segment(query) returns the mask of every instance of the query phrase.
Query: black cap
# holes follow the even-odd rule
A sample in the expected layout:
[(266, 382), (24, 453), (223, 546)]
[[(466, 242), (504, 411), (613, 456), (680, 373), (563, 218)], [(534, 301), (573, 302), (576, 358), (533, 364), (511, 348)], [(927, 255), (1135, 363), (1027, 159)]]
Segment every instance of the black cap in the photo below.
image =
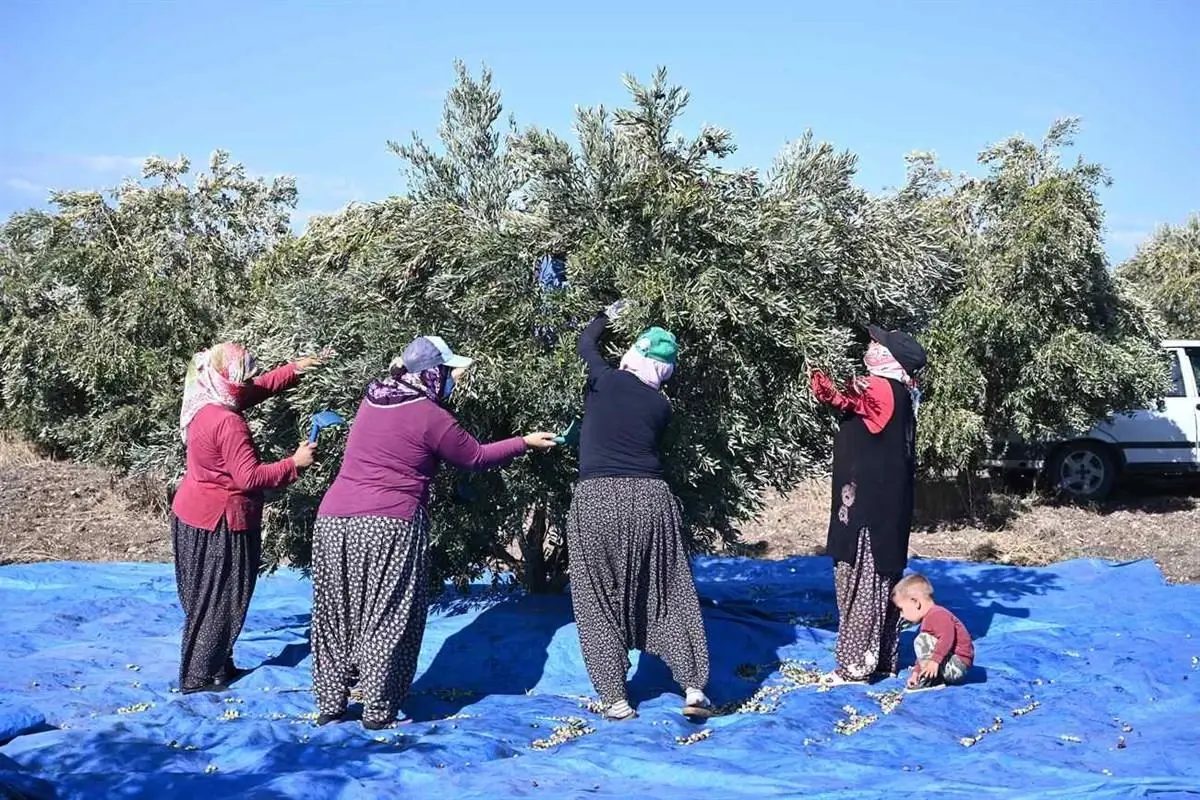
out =
[(868, 325), (868, 332), (871, 338), (888, 349), (896, 360), (904, 369), (910, 377), (915, 377), (927, 364), (927, 353), (917, 340), (908, 334), (900, 331), (888, 331), (874, 325)]

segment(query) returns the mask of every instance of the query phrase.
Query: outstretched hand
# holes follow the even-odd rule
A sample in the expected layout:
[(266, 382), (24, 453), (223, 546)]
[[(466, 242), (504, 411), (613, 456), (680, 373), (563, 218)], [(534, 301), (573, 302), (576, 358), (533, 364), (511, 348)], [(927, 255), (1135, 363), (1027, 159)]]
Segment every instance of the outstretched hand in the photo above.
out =
[(304, 357), (300, 359), (296, 362), (297, 369), (301, 372), (306, 372), (321, 366), (327, 361), (336, 356), (336, 351), (330, 346), (325, 346), (318, 354)]
[(551, 449), (557, 445), (555, 434), (547, 432), (535, 432), (527, 435), (523, 437), (525, 443), (528, 448), (542, 451)]
[(316, 443), (302, 442), (292, 457), (292, 459), (297, 469), (304, 469), (311, 466), (315, 462)]

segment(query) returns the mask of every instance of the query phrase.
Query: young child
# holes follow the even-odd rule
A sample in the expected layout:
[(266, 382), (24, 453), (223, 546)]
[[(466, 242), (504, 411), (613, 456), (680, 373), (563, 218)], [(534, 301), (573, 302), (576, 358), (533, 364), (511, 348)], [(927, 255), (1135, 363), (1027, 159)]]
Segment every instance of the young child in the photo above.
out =
[(964, 625), (952, 612), (934, 602), (933, 586), (922, 574), (913, 573), (902, 578), (894, 588), (892, 599), (906, 621), (920, 624), (920, 631), (915, 641), (916, 662), (907, 683), (909, 691), (937, 688), (961, 682), (973, 663), (974, 649), (971, 638)]

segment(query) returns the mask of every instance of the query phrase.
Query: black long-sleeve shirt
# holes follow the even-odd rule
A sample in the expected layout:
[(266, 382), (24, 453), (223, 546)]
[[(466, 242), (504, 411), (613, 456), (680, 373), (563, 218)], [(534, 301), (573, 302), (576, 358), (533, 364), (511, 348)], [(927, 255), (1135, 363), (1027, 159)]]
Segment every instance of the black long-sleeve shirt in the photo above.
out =
[(663, 434), (671, 418), (671, 404), (662, 393), (645, 384), (631, 372), (612, 368), (600, 353), (599, 340), (608, 322), (608, 317), (602, 314), (593, 320), (580, 336), (578, 353), (587, 366), (588, 377), (584, 396), (584, 412), (580, 433), (580, 480), (603, 477), (640, 477), (663, 478), (663, 471), (659, 450)]

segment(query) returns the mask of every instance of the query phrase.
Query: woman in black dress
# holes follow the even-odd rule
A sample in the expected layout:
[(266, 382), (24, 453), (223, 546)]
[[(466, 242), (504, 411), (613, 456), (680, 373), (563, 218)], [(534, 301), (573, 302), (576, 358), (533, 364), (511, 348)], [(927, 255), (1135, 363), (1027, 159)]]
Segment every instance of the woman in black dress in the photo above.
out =
[(817, 371), (812, 376), (812, 388), (817, 399), (832, 406), (843, 414), (834, 444), (831, 515), (826, 550), (835, 562), (835, 583), (839, 617), (839, 631), (836, 652), (837, 667), (821, 679), (827, 685), (868, 682), (875, 674), (896, 674), (900, 615), (891, 602), (892, 590), (906, 567), (914, 500), (916, 408), (919, 397), (913, 378), (926, 366), (926, 351), (909, 334), (869, 327), (871, 341), (864, 359), (869, 375), (854, 379), (844, 392), (837, 390), (827, 376)]
[(679, 504), (666, 483), (659, 449), (673, 410), (661, 387), (674, 373), (677, 350), (674, 335), (658, 327), (645, 331), (625, 354), (618, 369), (609, 365), (598, 346), (602, 333), (625, 305), (619, 301), (594, 319), (580, 337), (579, 353), (587, 366), (588, 377), (580, 442), (580, 475), (569, 513), (568, 532), (572, 601), (585, 665), (609, 720), (626, 720), (637, 716), (626, 696), (626, 675), (630, 667), (628, 652), (635, 649), (657, 655), (666, 663), (685, 694), (683, 713), (690, 717), (707, 718), (713, 709), (704, 691), (710, 675), (707, 642), (687, 550)]

